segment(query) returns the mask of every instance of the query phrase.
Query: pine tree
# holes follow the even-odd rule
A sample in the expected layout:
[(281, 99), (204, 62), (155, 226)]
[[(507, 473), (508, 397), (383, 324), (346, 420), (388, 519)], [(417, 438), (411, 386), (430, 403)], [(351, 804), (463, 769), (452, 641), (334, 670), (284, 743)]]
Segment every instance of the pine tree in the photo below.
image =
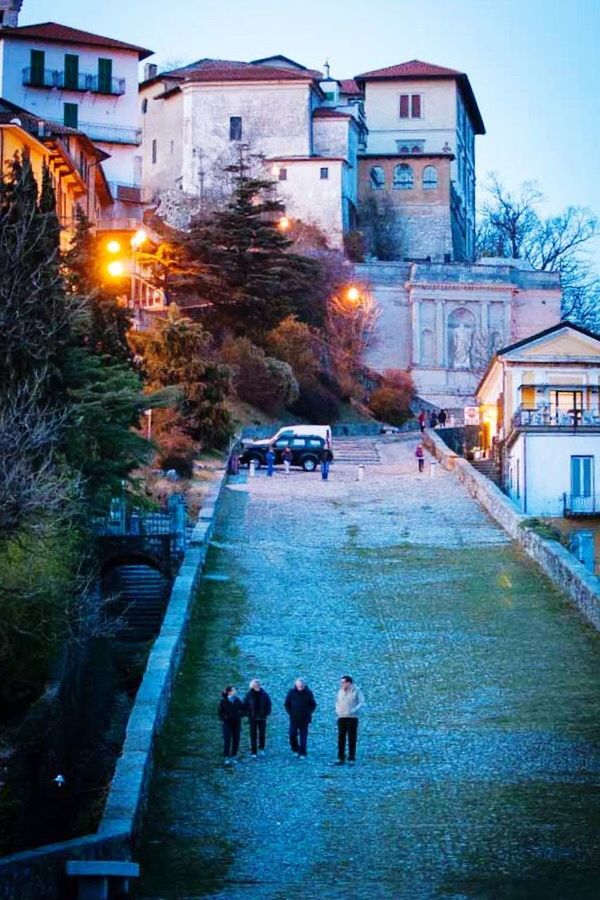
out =
[(295, 313), (318, 324), (320, 313), (311, 287), (318, 278), (318, 264), (315, 260), (290, 252), (291, 242), (277, 227), (284, 210), (282, 203), (274, 197), (272, 181), (249, 176), (246, 162), (241, 154), (239, 163), (229, 168), (236, 181), (231, 199), (226, 209), (215, 213), (208, 219), (203, 218), (193, 221), (186, 243), (190, 256), (198, 266), (195, 288), (202, 301), (208, 301), (204, 314), (210, 330), (216, 333), (229, 330), (260, 342), (266, 333), (288, 315)]

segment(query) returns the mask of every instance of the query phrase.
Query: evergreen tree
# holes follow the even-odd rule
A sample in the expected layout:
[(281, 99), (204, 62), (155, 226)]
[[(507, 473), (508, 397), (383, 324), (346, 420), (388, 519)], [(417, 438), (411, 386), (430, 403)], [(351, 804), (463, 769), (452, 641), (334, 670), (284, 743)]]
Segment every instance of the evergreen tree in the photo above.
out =
[(203, 311), (210, 330), (216, 333), (226, 330), (245, 335), (260, 342), (266, 333), (288, 315), (296, 313), (303, 319), (318, 323), (321, 317), (318, 300), (313, 295), (313, 286), (318, 277), (319, 263), (315, 260), (290, 252), (291, 242), (279, 229), (278, 223), (284, 212), (283, 204), (274, 197), (272, 181), (249, 176), (247, 165), (242, 155), (238, 164), (229, 168), (235, 179), (233, 194), (226, 209), (215, 213), (209, 218), (200, 218), (193, 221), (186, 242), (190, 256), (198, 266), (194, 287), (201, 299), (209, 302)]

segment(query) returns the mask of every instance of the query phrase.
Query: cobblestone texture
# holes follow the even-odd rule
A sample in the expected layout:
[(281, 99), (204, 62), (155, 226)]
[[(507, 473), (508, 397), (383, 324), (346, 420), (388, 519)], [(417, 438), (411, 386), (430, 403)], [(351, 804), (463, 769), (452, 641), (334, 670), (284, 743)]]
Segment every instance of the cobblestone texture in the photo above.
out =
[[(378, 444), (380, 462), (356, 481), (357, 467), (333, 465), (328, 483), (303, 472), (244, 478), (227, 489), (184, 664), (160, 745), (141, 855), (143, 877), (139, 895), (148, 898), (216, 897), (231, 900), (406, 898), (550, 900), (598, 897), (600, 803), (600, 638), (465, 492), (453, 475), (437, 467), (417, 476), (413, 440)], [(235, 682), (242, 693), (252, 675), (260, 675), (274, 702), (266, 759), (250, 760), (244, 731), (241, 763), (232, 771), (222, 767), (216, 707), (223, 685)], [(365, 692), (368, 706), (360, 726), (357, 767), (336, 768), (333, 697), (340, 674), (351, 673)], [(300, 763), (289, 752), (283, 700), (296, 675), (305, 675), (319, 703), (309, 738), (309, 758)]]

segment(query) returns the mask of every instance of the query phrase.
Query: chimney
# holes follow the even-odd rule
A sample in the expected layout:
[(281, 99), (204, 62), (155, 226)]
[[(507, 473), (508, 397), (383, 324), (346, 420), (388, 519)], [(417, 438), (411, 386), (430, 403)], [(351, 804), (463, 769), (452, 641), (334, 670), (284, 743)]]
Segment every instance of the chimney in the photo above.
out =
[(144, 66), (144, 82), (157, 76), (158, 67), (157, 64), (147, 63)]
[(17, 27), (18, 23), (18, 17), (22, 6), (23, 0), (0, 0), (0, 27)]

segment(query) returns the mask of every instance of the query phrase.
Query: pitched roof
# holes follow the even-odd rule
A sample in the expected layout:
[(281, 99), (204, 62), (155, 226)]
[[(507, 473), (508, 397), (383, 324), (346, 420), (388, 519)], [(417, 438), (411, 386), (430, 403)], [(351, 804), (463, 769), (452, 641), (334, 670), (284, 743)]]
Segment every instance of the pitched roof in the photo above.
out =
[(314, 118), (329, 118), (352, 119), (352, 114), (341, 112), (337, 110), (325, 107), (315, 108), (312, 114)]
[(267, 81), (314, 81), (320, 78), (320, 73), (312, 70), (299, 70), (281, 66), (280, 67), (246, 62), (216, 59), (202, 59), (186, 66), (164, 73), (159, 77), (176, 78), (189, 82), (238, 81), (262, 82)]
[(348, 94), (357, 95), (362, 93), (361, 89), (353, 77), (349, 79), (344, 79), (338, 80), (339, 85), (342, 92)]
[(250, 61), (251, 64), (258, 64), (262, 65), (267, 64), (276, 64), (276, 61), (279, 60), (299, 70), (307, 71), (307, 67), (281, 54), (277, 54), (275, 55)]
[(386, 67), (360, 74), (355, 76), (355, 79), (365, 80), (370, 79), (391, 78), (438, 77), (447, 77), (451, 78), (463, 74), (457, 70), (440, 66), (417, 60), (412, 60), (407, 62)]
[(356, 75), (355, 79), (360, 86), (364, 88), (364, 82), (369, 81), (413, 79), (447, 79), (456, 81), (461, 92), (476, 134), (485, 134), (485, 126), (467, 75), (457, 70), (439, 66), (418, 60), (412, 60), (407, 62)]
[(14, 27), (5, 27), (0, 30), (0, 38), (9, 37), (22, 40), (37, 39), (60, 43), (77, 44), (83, 44), (125, 50), (136, 51), (140, 60), (152, 55), (153, 51), (131, 44), (52, 22)]
[(531, 335), (521, 340), (496, 351), (497, 356), (506, 354), (548, 336), (568, 328), (578, 333), (600, 342), (600, 335), (593, 332), (567, 320), (562, 320), (559, 323), (544, 330)]

